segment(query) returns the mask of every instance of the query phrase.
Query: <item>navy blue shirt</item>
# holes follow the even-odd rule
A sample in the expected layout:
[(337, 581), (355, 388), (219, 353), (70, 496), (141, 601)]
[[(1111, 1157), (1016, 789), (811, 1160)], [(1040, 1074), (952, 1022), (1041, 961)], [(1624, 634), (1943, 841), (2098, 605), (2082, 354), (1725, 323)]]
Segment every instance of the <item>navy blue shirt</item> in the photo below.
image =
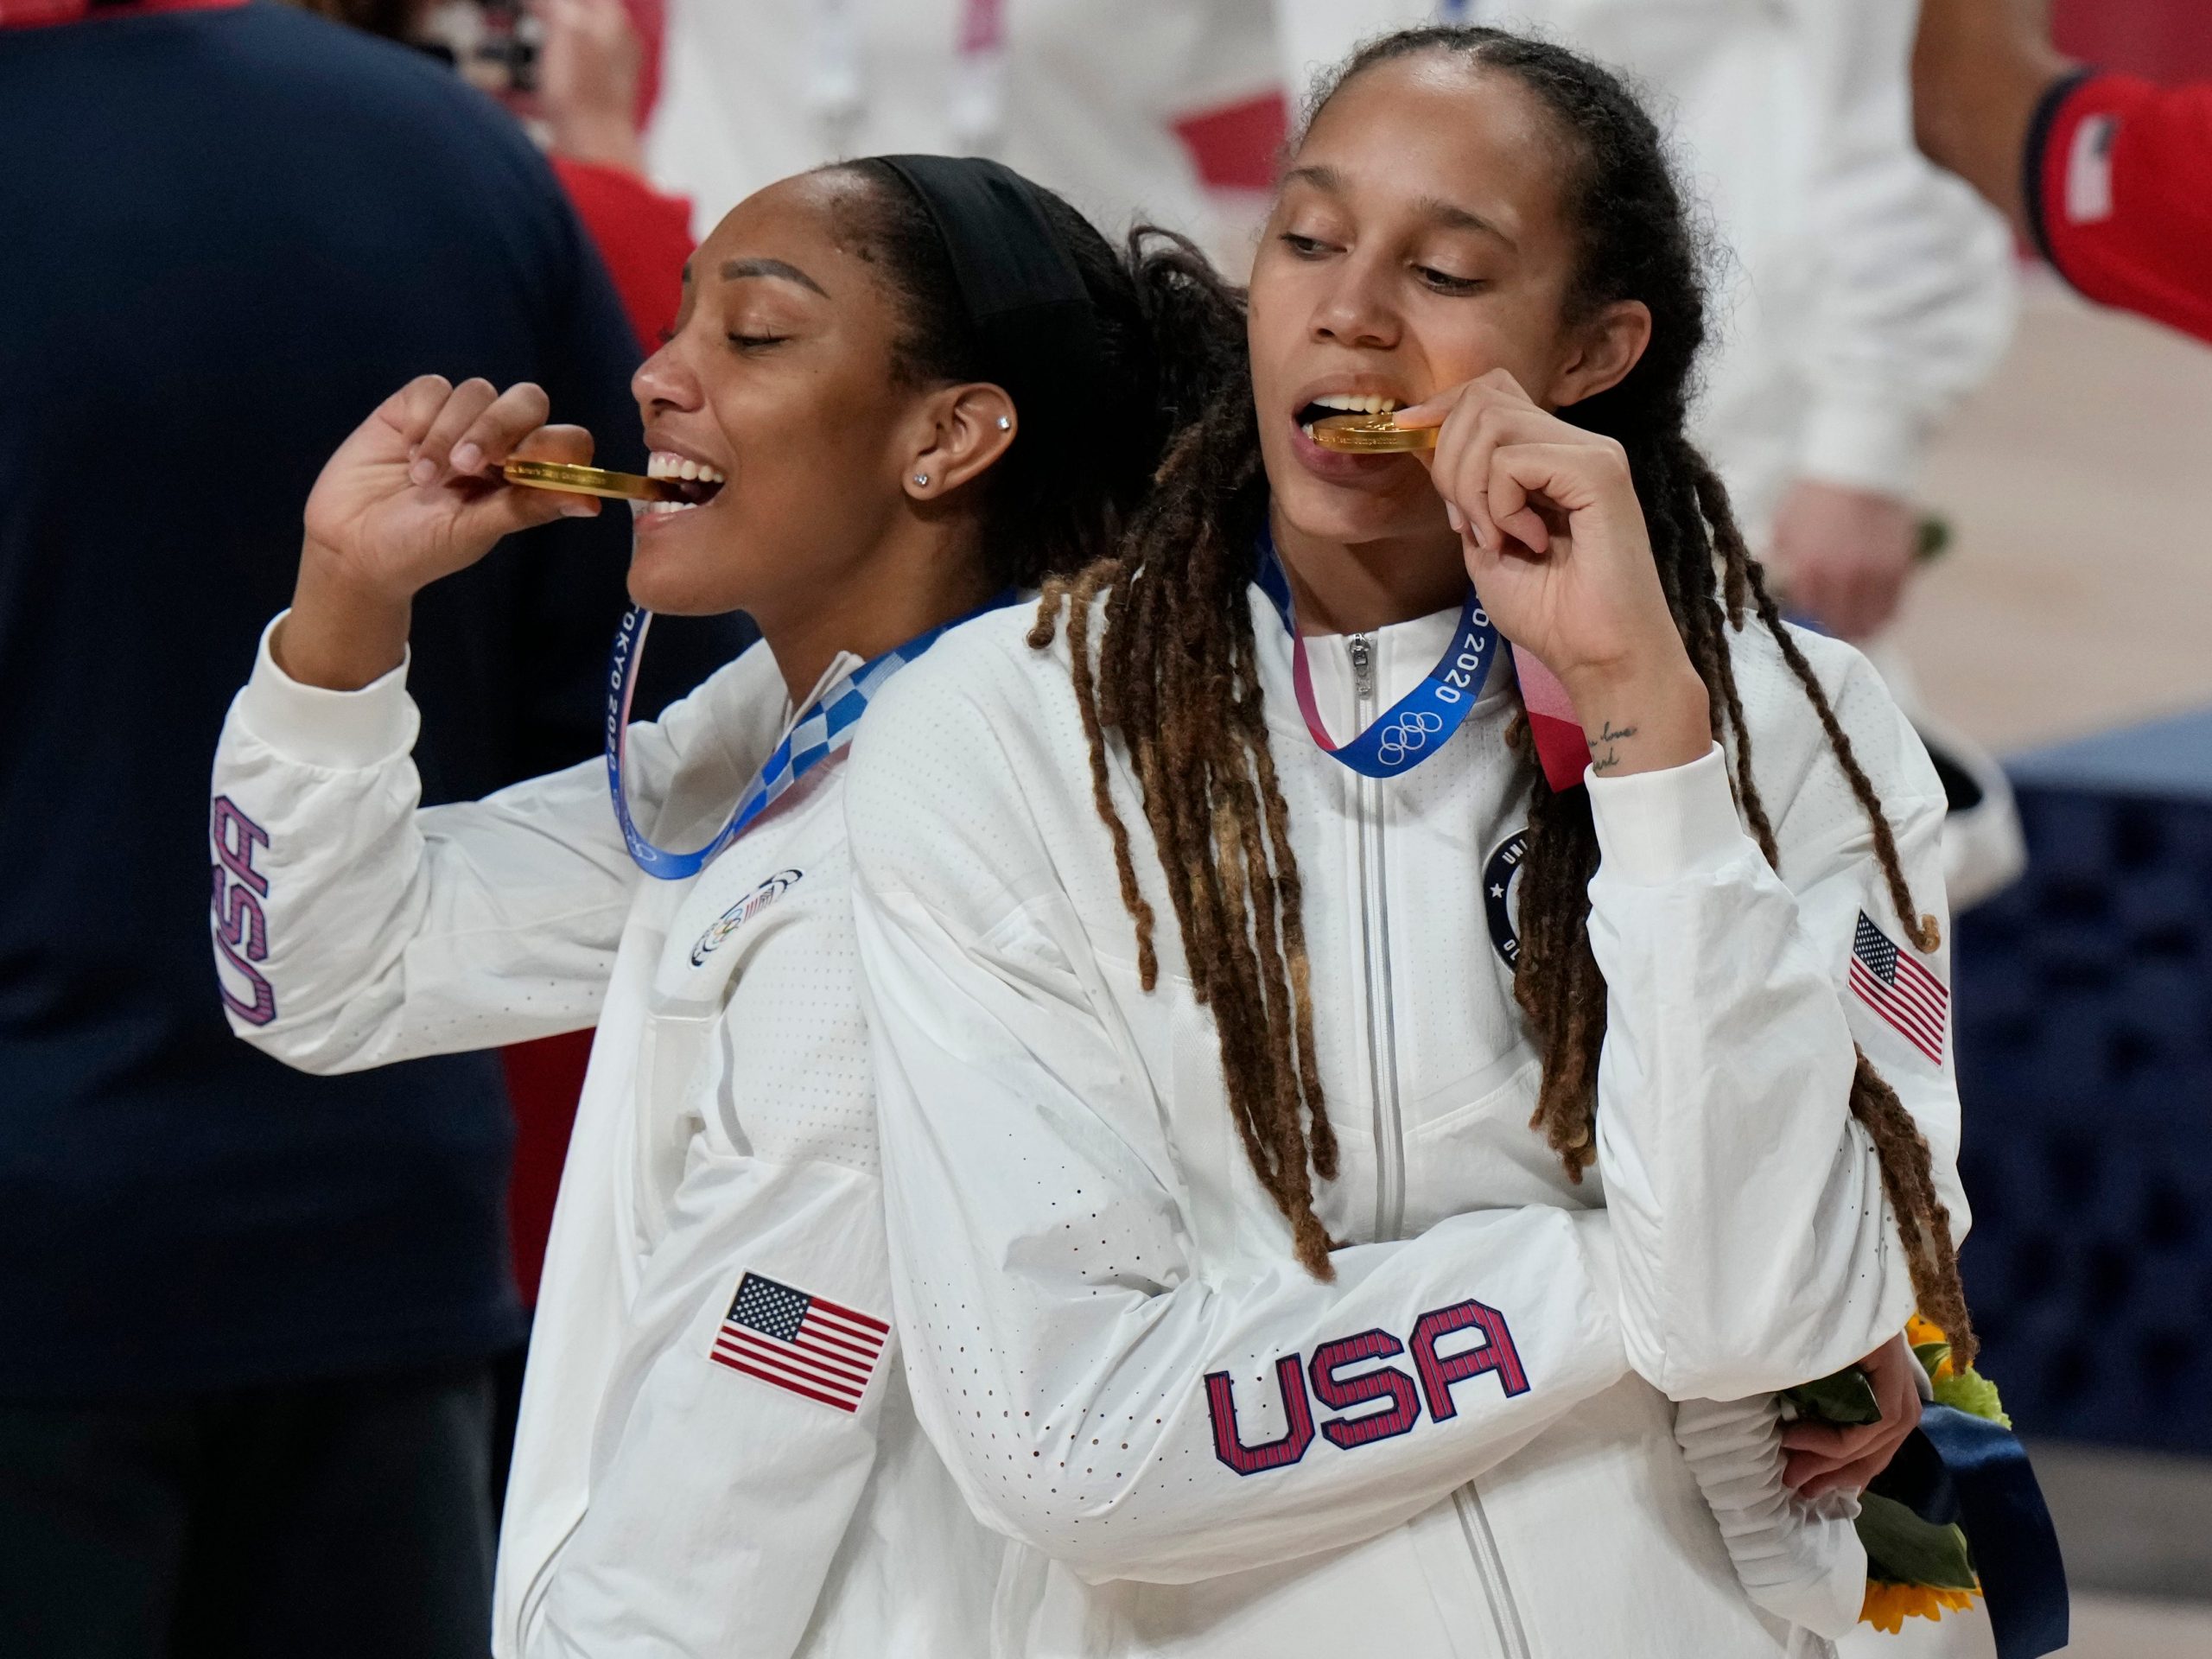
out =
[[(332, 1079), (296, 1074), (229, 1035), (208, 946), (208, 770), (214, 739), (266, 621), (289, 597), (307, 493), (327, 454), (384, 397), (417, 372), (540, 381), (560, 419), (589, 425), (608, 464), (640, 468), (639, 420), (626, 390), (638, 348), (612, 289), (543, 162), (506, 115), (427, 58), (272, 4), (0, 32), (0, 1397), (152, 1394), (406, 1366), (489, 1353), (520, 1335), (503, 1224), (511, 1122), (496, 1056), (454, 1056)], [(622, 604), (628, 519), (620, 512), (522, 537), (417, 601), (411, 683), (425, 718), (418, 755), (428, 801), (468, 798), (592, 753), (604, 652)], [(697, 677), (724, 641), (700, 629), (683, 645), (655, 631), (664, 677)]]

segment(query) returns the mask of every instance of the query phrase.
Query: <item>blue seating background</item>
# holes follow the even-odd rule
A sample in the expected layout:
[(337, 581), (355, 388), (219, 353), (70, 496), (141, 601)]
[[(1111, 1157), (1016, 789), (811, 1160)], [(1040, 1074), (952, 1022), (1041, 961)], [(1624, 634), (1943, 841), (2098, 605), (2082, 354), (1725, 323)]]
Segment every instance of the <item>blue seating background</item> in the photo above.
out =
[(1976, 1219), (1961, 1262), (1985, 1347), (1984, 1370), (1999, 1382), (2017, 1425), (2029, 1434), (2212, 1454), (2212, 711), (2024, 756), (2011, 764), (2030, 849), (2029, 873), (2017, 887), (1959, 919), (1955, 1043), (1967, 1128), (1961, 1169)]

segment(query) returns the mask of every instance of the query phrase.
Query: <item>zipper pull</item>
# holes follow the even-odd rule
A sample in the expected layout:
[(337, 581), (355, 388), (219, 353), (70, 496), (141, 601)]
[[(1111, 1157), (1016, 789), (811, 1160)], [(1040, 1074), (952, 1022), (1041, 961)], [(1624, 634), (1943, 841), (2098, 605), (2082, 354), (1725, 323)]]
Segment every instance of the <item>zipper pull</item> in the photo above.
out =
[(1373, 694), (1372, 665), (1372, 645), (1364, 633), (1356, 633), (1349, 636), (1348, 649), (1355, 678), (1356, 696), (1363, 701), (1370, 699)]

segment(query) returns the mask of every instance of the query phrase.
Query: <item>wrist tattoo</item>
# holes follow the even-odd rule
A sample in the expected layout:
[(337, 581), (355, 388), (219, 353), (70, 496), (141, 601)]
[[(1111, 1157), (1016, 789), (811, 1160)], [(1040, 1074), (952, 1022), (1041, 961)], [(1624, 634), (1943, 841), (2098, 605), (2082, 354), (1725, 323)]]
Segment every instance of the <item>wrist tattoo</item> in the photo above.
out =
[(1620, 741), (1634, 737), (1639, 729), (1636, 727), (1616, 728), (1608, 720), (1601, 721), (1601, 730), (1596, 737), (1586, 739), (1592, 755), (1592, 771), (1602, 776), (1620, 764), (1616, 744)]

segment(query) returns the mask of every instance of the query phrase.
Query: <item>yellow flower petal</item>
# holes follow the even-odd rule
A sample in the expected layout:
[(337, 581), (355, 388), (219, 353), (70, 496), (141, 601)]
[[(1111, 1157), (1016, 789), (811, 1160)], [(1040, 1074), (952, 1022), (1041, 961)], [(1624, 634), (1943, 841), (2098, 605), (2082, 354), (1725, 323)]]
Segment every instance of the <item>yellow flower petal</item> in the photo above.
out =
[(1974, 1592), (1891, 1583), (1869, 1580), (1859, 1622), (1870, 1624), (1886, 1634), (1900, 1634), (1906, 1617), (1919, 1617), (1939, 1621), (1944, 1610), (1964, 1611), (1971, 1607), (1973, 1596), (1980, 1593), (1978, 1587)]

